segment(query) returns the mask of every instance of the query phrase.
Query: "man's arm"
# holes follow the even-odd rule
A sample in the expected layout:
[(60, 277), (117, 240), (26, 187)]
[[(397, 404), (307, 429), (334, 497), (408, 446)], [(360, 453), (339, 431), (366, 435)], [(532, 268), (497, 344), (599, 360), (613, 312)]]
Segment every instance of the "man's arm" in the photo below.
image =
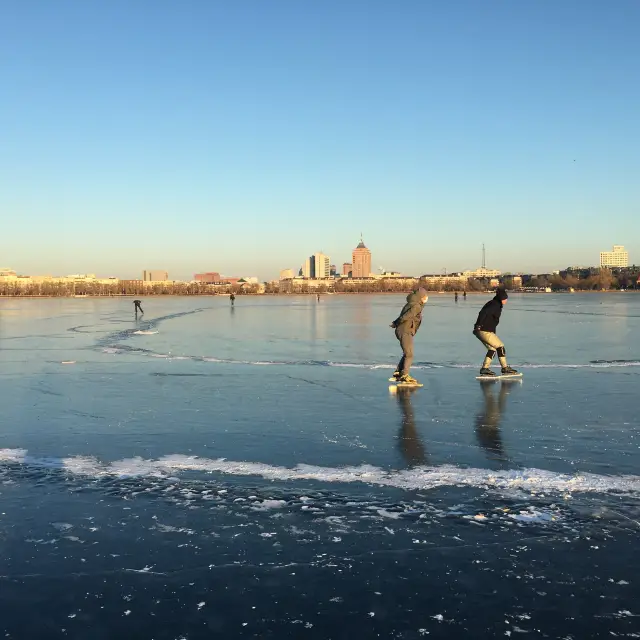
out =
[(400, 315), (391, 325), (394, 328), (405, 322), (407, 322), (418, 316), (421, 311), (421, 305), (417, 304), (407, 304), (403, 309)]

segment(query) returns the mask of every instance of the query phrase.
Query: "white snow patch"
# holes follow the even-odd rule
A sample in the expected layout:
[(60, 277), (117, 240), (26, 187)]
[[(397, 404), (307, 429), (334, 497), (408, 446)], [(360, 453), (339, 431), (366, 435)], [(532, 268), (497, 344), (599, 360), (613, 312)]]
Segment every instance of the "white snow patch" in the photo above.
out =
[(274, 509), (279, 509), (285, 507), (287, 503), (285, 500), (263, 500), (262, 502), (253, 505), (252, 509), (256, 511), (266, 511)]
[[(331, 483), (364, 483), (410, 490), (425, 490), (445, 486), (462, 486), (501, 491), (518, 490), (530, 492), (556, 492), (561, 494), (617, 492), (627, 494), (640, 494), (640, 476), (633, 475), (608, 476), (588, 473), (573, 475), (559, 473), (541, 469), (526, 469), (493, 471), (477, 468), (462, 468), (451, 465), (418, 468), (399, 471), (389, 471), (369, 465), (341, 467), (337, 468), (300, 464), (292, 468), (276, 466), (263, 463), (213, 459), (177, 454), (164, 456), (158, 459), (145, 459), (138, 457), (103, 463), (92, 457), (73, 457), (61, 458), (29, 456), (25, 449), (0, 449), (0, 463), (17, 463), (36, 468), (62, 469), (68, 473), (94, 478), (105, 477), (133, 477), (140, 476), (168, 478), (182, 471), (195, 471), (241, 476), (258, 476), (268, 480), (287, 481), (313, 480)], [(528, 511), (519, 515), (526, 521), (551, 519), (550, 515)], [(402, 514), (379, 510), (380, 515), (396, 519)]]
[(518, 514), (508, 514), (508, 517), (517, 521), (533, 523), (547, 522), (555, 520), (556, 516), (537, 510), (531, 509), (527, 511), (522, 511)]

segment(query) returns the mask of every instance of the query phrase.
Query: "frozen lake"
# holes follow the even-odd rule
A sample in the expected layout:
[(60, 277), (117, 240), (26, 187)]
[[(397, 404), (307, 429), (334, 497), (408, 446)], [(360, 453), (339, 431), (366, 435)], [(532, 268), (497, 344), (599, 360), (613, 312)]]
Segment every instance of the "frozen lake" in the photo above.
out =
[(9, 638), (354, 638), (492, 638), (527, 634), (555, 638), (640, 637), (640, 587), (637, 542), (640, 531), (640, 426), (637, 393), (640, 376), (640, 295), (630, 294), (511, 295), (499, 328), (511, 365), (525, 373), (522, 381), (480, 383), (475, 378), (485, 351), (471, 333), (477, 312), (488, 297), (431, 295), (417, 339), (414, 374), (425, 387), (391, 394), (388, 379), (401, 352), (389, 323), (397, 316), (405, 296), (264, 297), (239, 297), (232, 309), (227, 298), (144, 298), (145, 316), (134, 318), (132, 299), (0, 299), (0, 466), (2, 565), (0, 572), (0, 630)]

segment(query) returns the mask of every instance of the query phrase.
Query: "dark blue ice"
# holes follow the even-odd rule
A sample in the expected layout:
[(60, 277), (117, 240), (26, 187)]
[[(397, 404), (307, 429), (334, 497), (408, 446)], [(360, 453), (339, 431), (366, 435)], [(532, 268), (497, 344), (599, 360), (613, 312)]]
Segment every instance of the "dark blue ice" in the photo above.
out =
[(415, 374), (425, 388), (391, 393), (388, 378), (400, 354), (390, 324), (402, 303), (402, 296), (325, 296), (319, 305), (313, 297), (240, 297), (232, 309), (225, 298), (147, 298), (144, 316), (135, 320), (129, 299), (0, 300), (0, 397), (3, 567), (1, 573), (0, 628), (8, 637), (135, 638), (284, 637), (491, 638), (527, 633), (557, 637), (631, 637), (639, 631), (637, 538), (640, 527), (640, 449), (637, 392), (640, 370), (640, 298), (632, 294), (511, 296), (499, 329), (512, 365), (525, 373), (522, 381), (481, 383), (474, 379), (484, 351), (471, 332), (482, 295), (455, 304), (451, 296), (431, 295), (416, 342)]

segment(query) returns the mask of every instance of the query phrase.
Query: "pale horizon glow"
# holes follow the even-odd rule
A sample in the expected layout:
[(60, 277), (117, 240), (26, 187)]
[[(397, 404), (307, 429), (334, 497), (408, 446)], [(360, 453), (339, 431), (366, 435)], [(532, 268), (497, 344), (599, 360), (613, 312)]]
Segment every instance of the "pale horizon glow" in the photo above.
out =
[(340, 270), (363, 235), (372, 256), (372, 268), (417, 275), (477, 269), (485, 242), (488, 267), (507, 272), (549, 272), (575, 265), (598, 266), (600, 252), (624, 244), (631, 265), (640, 260), (638, 208), (640, 201), (640, 120), (637, 116), (640, 3), (630, 0), (607, 4), (595, 0), (506, 4), (497, 0), (438, 3), (408, 0), (402, 6), (361, 0), (307, 4), (284, 0), (269, 3), (132, 3), (120, 0), (98, 5), (74, 0), (63, 3), (12, 3), (4, 9), (0, 30), (1, 82), (8, 92), (0, 107), (4, 127), (0, 156), (0, 265), (26, 275), (94, 273), (100, 277), (140, 278), (144, 269), (168, 270), (170, 279), (188, 280), (201, 271), (274, 280), (282, 269), (298, 270), (307, 256), (322, 250)]

